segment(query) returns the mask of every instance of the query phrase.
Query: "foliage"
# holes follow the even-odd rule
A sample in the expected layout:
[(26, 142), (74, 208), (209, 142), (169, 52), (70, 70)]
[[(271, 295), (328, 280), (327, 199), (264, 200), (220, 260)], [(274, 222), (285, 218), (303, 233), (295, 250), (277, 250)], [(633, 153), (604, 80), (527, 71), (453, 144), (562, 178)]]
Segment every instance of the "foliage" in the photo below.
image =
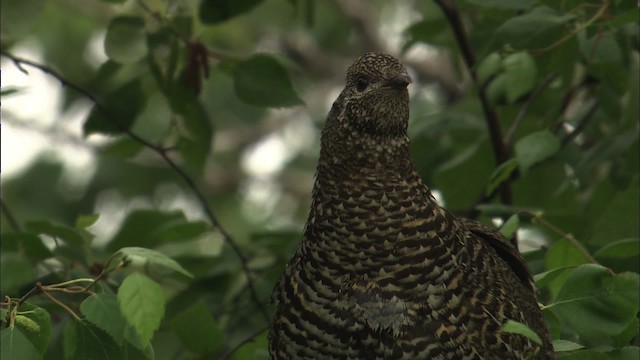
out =
[[(39, 71), (64, 85), (53, 125), (46, 129), (38, 118), (3, 109), (3, 130), (22, 127), (63, 144), (78, 143), (94, 159), (88, 167), (69, 175), (68, 158), (41, 157), (24, 170), (3, 178), (1, 263), (1, 359), (266, 359), (266, 330), (272, 308), (267, 304), (272, 287), (299, 240), (308, 207), (320, 127), (343, 77), (345, 65), (365, 51), (386, 51), (402, 56), (413, 74), (410, 134), (417, 168), (445, 206), (457, 214), (505, 224), (501, 231), (509, 237), (515, 234), (535, 276), (540, 303), (552, 333), (555, 348), (562, 359), (636, 359), (638, 355), (638, 252), (638, 182), (638, 12), (634, 1), (473, 0), (408, 2), (322, 1), (96, 0), (81, 2), (30, 0), (2, 0), (2, 69), (17, 68), (32, 77)], [(2, 84), (3, 106), (25, 95), (32, 105), (42, 101), (17, 84)], [(80, 137), (63, 131), (65, 119), (76, 107), (85, 107)], [(540, 340), (526, 325), (509, 321), (502, 330)], [(104, 55), (90, 55), (97, 43)]]

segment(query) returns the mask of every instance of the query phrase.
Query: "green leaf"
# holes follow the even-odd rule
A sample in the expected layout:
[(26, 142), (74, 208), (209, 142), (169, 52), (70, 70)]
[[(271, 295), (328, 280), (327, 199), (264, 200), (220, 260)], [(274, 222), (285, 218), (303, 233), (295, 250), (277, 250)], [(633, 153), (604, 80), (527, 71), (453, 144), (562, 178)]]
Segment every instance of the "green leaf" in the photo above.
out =
[(27, 229), (38, 234), (44, 234), (64, 241), (71, 245), (78, 246), (82, 246), (86, 244), (86, 242), (76, 229), (62, 225), (55, 224), (45, 220), (40, 221), (31, 221), (26, 224)]
[[(623, 97), (628, 88), (627, 83), (630, 78), (629, 69), (627, 65), (627, 51), (621, 47), (618, 39), (612, 34), (608, 32), (604, 32), (595, 36), (588, 40), (580, 42), (580, 46), (584, 60), (587, 66), (587, 73), (592, 76), (600, 80), (612, 93), (612, 97)], [(601, 101), (601, 105), (606, 108), (610, 107), (610, 101)], [(580, 40), (585, 37), (579, 37)]]
[(420, 21), (413, 24), (406, 29), (405, 32), (408, 36), (409, 40), (405, 46), (409, 47), (416, 42), (422, 42), (431, 45), (449, 46), (447, 40), (451, 37), (450, 32), (446, 31), (448, 24), (446, 20), (443, 16), (436, 17), (432, 17), (426, 14), (422, 14), (426, 16)]
[(513, 333), (525, 336), (540, 345), (542, 345), (542, 341), (538, 334), (525, 324), (513, 320), (509, 320), (502, 326), (501, 331), (509, 333)]
[(237, 349), (234, 354), (236, 357), (236, 359), (260, 359), (265, 360), (269, 358), (268, 353), (265, 352), (268, 347), (267, 331), (265, 330), (251, 341), (246, 343)]
[(505, 80), (505, 88), (507, 101), (510, 103), (514, 103), (523, 96), (527, 94), (533, 89), (536, 79), (537, 73), (536, 64), (532, 56), (525, 52), (517, 52), (506, 57), (503, 61)]
[(16, 320), (16, 325), (24, 334), (38, 352), (43, 356), (51, 339), (52, 326), (50, 314), (44, 309), (28, 303), (24, 303), (20, 306)]
[(17, 327), (10, 327), (2, 330), (0, 334), (0, 359), (5, 360), (17, 359), (24, 360), (38, 360), (42, 359), (42, 355), (38, 353), (38, 352), (34, 346), (23, 332)]
[(118, 345), (122, 345), (124, 332), (126, 327), (126, 322), (121, 313), (116, 295), (112, 294), (93, 294), (84, 300), (80, 305), (81, 312), (89, 322), (101, 329), (111, 336)]
[(561, 14), (547, 7), (538, 7), (529, 12), (511, 18), (498, 27), (495, 33), (496, 48), (502, 48), (505, 43), (516, 49), (537, 49), (546, 47), (557, 41), (562, 34), (563, 27), (565, 23), (573, 18), (573, 15)]
[(625, 347), (611, 351), (606, 353), (610, 360), (636, 360), (640, 358), (640, 348), (637, 346), (625, 346)]
[(516, 158), (520, 167), (520, 169), (524, 174), (533, 165), (542, 161), (554, 155), (560, 148), (560, 143), (556, 136), (547, 130), (532, 133), (517, 141), (515, 145), (515, 150)]
[(553, 341), (553, 347), (555, 352), (563, 352), (579, 350), (584, 348), (584, 346), (567, 340), (558, 339)]
[(0, 26), (3, 36), (3, 43), (5, 40), (5, 36), (10, 37), (17, 38), (28, 33), (29, 30), (40, 21), (40, 18), (44, 8), (44, 0), (4, 0), (0, 2)]
[(68, 323), (64, 330), (65, 346), (64, 350), (65, 358), (76, 359), (107, 360), (118, 360), (136, 358), (126, 356), (123, 352), (122, 348), (117, 345), (112, 338), (100, 329), (87, 322), (81, 322), (73, 320)]
[(18, 290), (18, 288), (27, 284), (34, 282), (34, 269), (30, 261), (20, 254), (13, 252), (3, 251), (0, 254), (0, 289), (3, 294), (9, 293), (13, 293)]
[(609, 20), (605, 22), (606, 26), (613, 28), (619, 27), (628, 23), (638, 23), (639, 19), (639, 14), (636, 7), (618, 15)]
[(479, 64), (476, 71), (477, 81), (480, 86), (484, 86), (487, 81), (497, 74), (502, 70), (502, 60), (501, 56), (497, 52), (493, 52), (483, 59)]
[(640, 329), (639, 324), (640, 326), (640, 319), (636, 318), (629, 323), (626, 329), (619, 334), (614, 337), (614, 345), (616, 348), (620, 348), (632, 343), (632, 341), (638, 333)]
[(30, 232), (17, 232), (7, 231), (2, 233), (2, 240), (0, 243), (0, 249), (4, 252), (21, 252), (21, 254), (25, 254), (29, 258), (34, 261), (38, 261), (46, 259), (52, 256), (51, 252), (44, 244), (39, 236)]
[(580, 350), (567, 355), (563, 356), (559, 359), (564, 360), (612, 360), (608, 356), (600, 352), (595, 351), (591, 350)]
[(500, 9), (511, 10), (519, 10), (526, 9), (530, 7), (539, 0), (464, 0), (468, 3), (479, 6), (483, 7), (487, 7)]
[(552, 269), (539, 274), (534, 275), (534, 280), (538, 289), (546, 286), (551, 282), (562, 275), (568, 276), (569, 272), (576, 266), (563, 266), (556, 268)]
[(451, 158), (437, 169), (434, 175), (434, 186), (442, 191), (446, 205), (450, 208), (462, 208), (473, 202), (477, 197), (478, 193), (484, 191), (484, 184), (478, 181), (471, 183), (468, 180), (468, 174), (473, 174), (476, 179), (485, 179), (489, 177), (493, 169), (490, 146), (486, 138), (481, 137), (474, 141), (473, 140), (465, 142), (464, 150), (458, 152)]
[(195, 100), (183, 109), (181, 113), (184, 126), (180, 128), (181, 132), (181, 136), (177, 146), (186, 163), (195, 171), (202, 173), (207, 158), (211, 150), (211, 146), (213, 134), (213, 129), (212, 124), (206, 111), (200, 102)]
[(102, 152), (104, 155), (117, 157), (126, 158), (132, 157), (138, 154), (145, 146), (136, 141), (128, 137), (124, 137), (119, 139), (118, 139), (104, 147)]
[(185, 223), (186, 219), (181, 211), (176, 211), (166, 212), (155, 210), (148, 210), (144, 209), (134, 211), (129, 214), (116, 234), (111, 240), (107, 246), (107, 251), (114, 252), (121, 248), (133, 245), (144, 247), (152, 247), (159, 244), (158, 240), (164, 230), (181, 223)]
[(140, 17), (123, 16), (112, 19), (107, 29), (104, 46), (107, 56), (112, 60), (119, 63), (125, 64), (137, 62), (146, 56), (147, 52), (147, 46), (144, 19)]
[(519, 216), (518, 214), (515, 214), (511, 216), (507, 220), (500, 228), (500, 232), (505, 238), (509, 239), (513, 237), (513, 236), (517, 231), (520, 225), (520, 221)]
[(630, 238), (617, 241), (604, 246), (594, 253), (594, 257), (597, 259), (606, 258), (637, 258), (640, 253), (640, 239), (636, 238)]
[(80, 216), (76, 219), (75, 228), (78, 229), (85, 229), (95, 224), (99, 218), (99, 214), (94, 214), (90, 215), (86, 215)]
[(208, 232), (211, 231), (211, 227), (206, 221), (193, 221), (195, 222), (176, 223), (166, 227), (159, 235), (162, 242), (167, 243), (176, 243), (188, 241), (195, 239)]
[(233, 76), (236, 94), (242, 100), (249, 104), (268, 107), (285, 107), (299, 105), (303, 103), (294, 90), (291, 81), (285, 68), (276, 60), (272, 56), (265, 54), (255, 54), (247, 60), (237, 63), (233, 69)]
[[(545, 268), (551, 271), (561, 268), (571, 267), (588, 263), (590, 261), (577, 246), (567, 239), (561, 239), (561, 240), (554, 242), (550, 247), (545, 256)], [(548, 280), (549, 288), (554, 296), (557, 294), (569, 275), (570, 271), (565, 271), (557, 270), (558, 274), (548, 275), (553, 277)]]
[(510, 178), (513, 173), (518, 167), (518, 163), (516, 159), (510, 159), (497, 167), (493, 172), (490, 177), (485, 193), (488, 195), (492, 193), (496, 189), (500, 186), (501, 183)]
[(504, 73), (500, 73), (486, 86), (486, 93), (488, 98), (492, 103), (497, 104), (504, 104), (506, 100), (506, 76)]
[(148, 344), (155, 332), (158, 328), (164, 315), (165, 305), (165, 297), (161, 287), (154, 281), (142, 274), (138, 273), (132, 273), (124, 280), (118, 290), (117, 295), (121, 312), (127, 322), (133, 326), (140, 338), (142, 344)]
[(145, 94), (143, 92), (140, 79), (136, 79), (121, 86), (105, 96), (99, 99), (102, 108), (97, 105), (94, 105), (83, 127), (84, 134), (87, 135), (94, 133), (113, 134), (118, 134), (131, 128), (137, 116), (144, 107), (146, 100)]
[(223, 22), (250, 10), (262, 2), (264, 0), (200, 0), (199, 15), (200, 19), (204, 24), (211, 25)]
[(213, 353), (217, 352), (224, 343), (224, 335), (213, 318), (210, 312), (206, 306), (202, 301), (198, 301), (197, 303), (181, 312), (173, 319), (172, 324), (176, 334), (187, 350), (198, 354)]
[(588, 65), (597, 64), (619, 64), (622, 59), (622, 51), (618, 43), (612, 35), (608, 33), (604, 33), (595, 36), (587, 40), (580, 42), (580, 46), (583, 57), (587, 60)]
[(608, 244), (614, 241), (626, 238), (639, 238), (638, 218), (640, 217), (640, 205), (638, 201), (640, 197), (640, 192), (636, 180), (627, 190), (615, 193), (612, 199), (606, 204), (602, 213), (592, 226), (593, 226), (589, 243), (603, 245)]
[(174, 260), (157, 251), (145, 248), (137, 247), (126, 247), (117, 251), (117, 253), (121, 254), (134, 264), (139, 263), (144, 267), (156, 265), (172, 269), (185, 275), (190, 277), (194, 276), (190, 273)]
[(569, 276), (557, 296), (554, 303), (547, 306), (552, 309), (552, 311), (583, 336), (594, 338), (617, 335), (623, 331), (638, 312), (639, 304), (639, 274), (630, 272), (613, 275), (607, 268), (594, 264), (585, 264), (575, 269)]

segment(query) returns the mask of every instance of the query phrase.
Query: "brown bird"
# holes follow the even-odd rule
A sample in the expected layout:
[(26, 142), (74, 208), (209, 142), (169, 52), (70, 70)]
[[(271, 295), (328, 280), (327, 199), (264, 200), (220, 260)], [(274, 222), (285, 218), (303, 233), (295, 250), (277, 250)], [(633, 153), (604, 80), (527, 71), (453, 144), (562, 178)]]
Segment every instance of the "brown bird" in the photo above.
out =
[[(392, 56), (378, 53), (366, 53), (347, 70), (346, 86), (333, 105), (322, 133), (321, 148), (310, 214), (304, 232), (303, 239), (276, 286), (272, 298), (277, 307), (269, 334), (270, 359), (553, 359), (554, 355), (542, 314), (537, 304), (531, 275), (521, 255), (497, 230), (472, 220), (458, 218), (438, 205), (416, 170), (410, 155), (407, 131), (409, 115), (409, 98), (407, 87), (411, 80), (404, 66)], [(542, 346), (522, 335), (500, 331), (508, 319), (526, 324), (543, 339)]]

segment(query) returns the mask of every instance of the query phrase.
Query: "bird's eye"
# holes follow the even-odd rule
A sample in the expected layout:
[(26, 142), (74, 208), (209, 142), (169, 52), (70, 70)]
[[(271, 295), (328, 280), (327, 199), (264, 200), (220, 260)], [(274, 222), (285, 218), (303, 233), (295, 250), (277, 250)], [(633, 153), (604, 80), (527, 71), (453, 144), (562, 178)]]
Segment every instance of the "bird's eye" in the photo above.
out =
[(363, 91), (367, 88), (369, 84), (369, 80), (365, 77), (361, 76), (357, 78), (356, 83), (356, 89), (358, 92), (362, 92)]

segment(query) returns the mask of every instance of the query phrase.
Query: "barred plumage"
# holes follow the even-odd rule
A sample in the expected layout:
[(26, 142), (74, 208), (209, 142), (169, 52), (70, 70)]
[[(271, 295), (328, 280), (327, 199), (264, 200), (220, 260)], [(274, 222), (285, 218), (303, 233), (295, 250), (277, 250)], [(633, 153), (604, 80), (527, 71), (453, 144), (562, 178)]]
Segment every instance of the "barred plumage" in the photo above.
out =
[[(458, 218), (439, 206), (416, 171), (410, 156), (407, 132), (409, 109), (408, 85), (410, 80), (403, 65), (390, 55), (367, 53), (348, 69), (345, 88), (333, 105), (324, 129), (311, 210), (301, 243), (274, 290), (273, 301), (278, 307), (268, 336), (271, 359), (550, 359), (554, 357), (542, 315), (537, 305), (530, 273), (518, 251), (495, 230), (472, 220)], [(544, 343), (542, 348), (522, 335), (501, 332), (500, 328), (509, 319), (527, 324), (540, 335)]]

